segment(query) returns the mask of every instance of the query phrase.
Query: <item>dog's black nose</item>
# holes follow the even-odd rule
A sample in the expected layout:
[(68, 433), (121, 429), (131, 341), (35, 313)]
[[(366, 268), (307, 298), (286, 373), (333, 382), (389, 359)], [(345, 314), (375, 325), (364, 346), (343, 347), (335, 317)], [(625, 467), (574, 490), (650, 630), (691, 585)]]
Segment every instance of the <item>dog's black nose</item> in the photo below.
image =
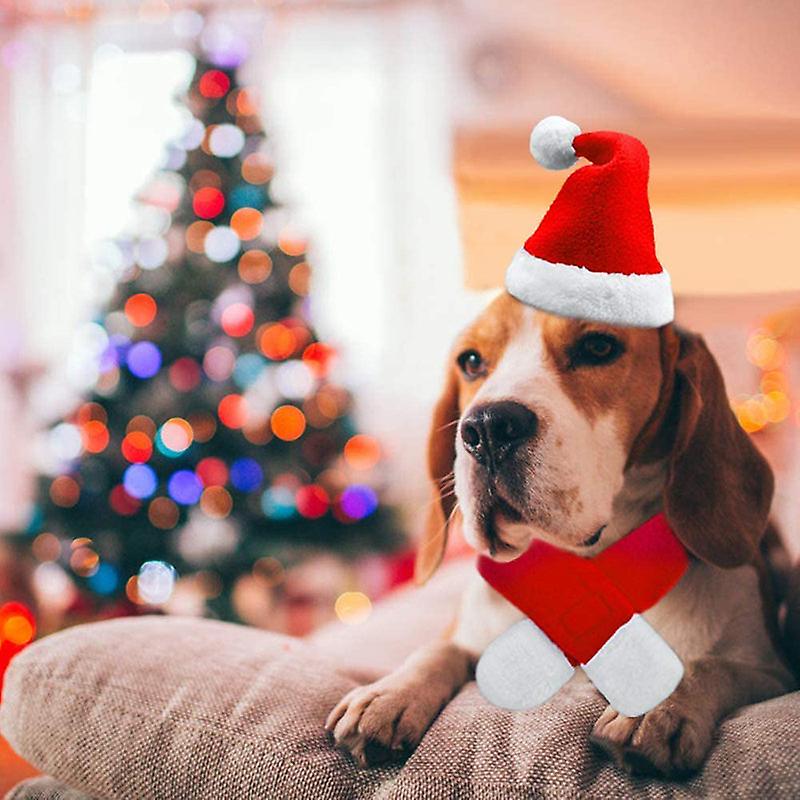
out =
[(537, 415), (522, 404), (512, 401), (501, 401), (480, 405), (461, 421), (461, 437), (467, 451), (480, 463), (490, 468), (495, 467), (510, 455), (519, 444), (530, 439), (536, 434), (538, 423)]

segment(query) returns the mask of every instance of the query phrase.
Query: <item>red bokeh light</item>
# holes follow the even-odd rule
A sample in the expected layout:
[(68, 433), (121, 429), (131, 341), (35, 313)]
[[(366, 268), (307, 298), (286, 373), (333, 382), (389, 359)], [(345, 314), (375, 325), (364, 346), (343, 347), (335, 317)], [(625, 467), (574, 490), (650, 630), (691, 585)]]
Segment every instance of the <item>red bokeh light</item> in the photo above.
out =
[(251, 308), (243, 303), (235, 303), (225, 308), (221, 316), (221, 326), (225, 333), (232, 337), (241, 337), (246, 335), (252, 330), (254, 322), (254, 314)]
[(150, 437), (145, 433), (141, 431), (132, 431), (125, 436), (121, 445), (121, 451), (126, 460), (132, 463), (144, 463), (148, 461), (152, 455), (153, 447)]
[(305, 348), (302, 357), (303, 362), (311, 369), (315, 376), (319, 378), (323, 377), (327, 374), (336, 351), (331, 347), (321, 342), (317, 342), (311, 344)]
[(195, 471), (205, 487), (219, 486), (223, 486), (227, 483), (228, 477), (228, 470), (227, 466), (223, 460), (215, 457), (206, 457), (198, 463)]
[(212, 219), (217, 216), (223, 211), (225, 204), (225, 198), (222, 192), (218, 188), (208, 186), (198, 190), (194, 195), (192, 200), (194, 213), (199, 217), (203, 219)]
[(242, 428), (246, 424), (248, 413), (246, 400), (242, 395), (236, 394), (229, 394), (222, 398), (218, 406), (218, 415), (221, 422), (227, 427), (234, 429)]
[(217, 99), (222, 97), (229, 91), (231, 84), (229, 77), (223, 72), (219, 70), (209, 70), (204, 73), (199, 82), (198, 87), (201, 94), (205, 97), (211, 99)]
[(310, 519), (320, 518), (327, 512), (330, 505), (330, 500), (326, 491), (319, 485), (314, 484), (301, 487), (297, 492), (295, 500), (298, 512), (303, 516)]
[(155, 319), (157, 312), (157, 304), (153, 297), (145, 293), (139, 293), (129, 297), (125, 304), (125, 313), (130, 323), (137, 327), (144, 327), (148, 325)]
[(127, 493), (122, 485), (117, 485), (111, 491), (109, 495), (109, 504), (113, 511), (122, 516), (131, 516), (137, 512), (141, 505), (140, 501), (132, 497)]
[(201, 379), (201, 369), (198, 363), (193, 359), (189, 357), (181, 357), (172, 364), (169, 369), (169, 379), (173, 386), (176, 390), (186, 392), (191, 391), (196, 388)]

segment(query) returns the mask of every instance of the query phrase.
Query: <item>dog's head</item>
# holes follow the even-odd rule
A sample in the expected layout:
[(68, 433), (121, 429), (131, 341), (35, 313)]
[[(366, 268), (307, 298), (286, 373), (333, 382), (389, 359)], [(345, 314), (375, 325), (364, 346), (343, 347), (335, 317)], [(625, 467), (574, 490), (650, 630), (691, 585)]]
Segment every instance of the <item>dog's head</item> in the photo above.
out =
[(701, 338), (668, 325), (658, 329), (629, 328), (563, 318), (536, 311), (503, 293), (458, 339), (448, 368), (445, 389), (436, 407), (429, 442), (429, 467), (436, 494), (417, 561), (417, 580), (424, 581), (433, 573), (443, 554), (449, 524), (458, 517), (469, 544), (501, 561), (518, 557), (535, 537), (584, 555), (594, 554), (627, 533), (628, 520), (663, 508), (676, 534), (696, 557), (729, 568), (751, 560), (766, 524), (773, 488), (770, 468), (737, 423), (729, 407), (720, 370)]

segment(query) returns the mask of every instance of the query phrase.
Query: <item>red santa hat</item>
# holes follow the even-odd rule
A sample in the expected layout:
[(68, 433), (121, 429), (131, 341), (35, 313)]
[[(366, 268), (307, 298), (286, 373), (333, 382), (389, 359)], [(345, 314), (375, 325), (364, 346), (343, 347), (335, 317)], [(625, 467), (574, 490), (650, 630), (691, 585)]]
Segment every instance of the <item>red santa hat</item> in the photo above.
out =
[(567, 169), (581, 156), (591, 162), (570, 174), (535, 232), (513, 258), (505, 276), (508, 292), (526, 304), (558, 315), (636, 327), (659, 327), (673, 320), (674, 308), (670, 278), (656, 258), (653, 228), (647, 193), (649, 158), (645, 146), (633, 136), (614, 132), (582, 133), (576, 124), (556, 115), (539, 121), (531, 134), (530, 147), (535, 160), (547, 169)]

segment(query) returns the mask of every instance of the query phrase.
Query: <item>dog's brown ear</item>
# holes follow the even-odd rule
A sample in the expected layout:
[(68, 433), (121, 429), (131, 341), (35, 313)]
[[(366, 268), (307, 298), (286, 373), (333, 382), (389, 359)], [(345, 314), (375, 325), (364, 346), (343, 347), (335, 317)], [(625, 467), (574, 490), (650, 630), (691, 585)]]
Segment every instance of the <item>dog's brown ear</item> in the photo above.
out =
[(672, 416), (675, 428), (665, 495), (665, 513), (676, 534), (694, 556), (721, 567), (730, 568), (752, 561), (767, 524), (774, 486), (771, 468), (738, 423), (729, 405), (721, 372), (702, 337), (680, 331), (680, 346), (676, 361)]
[(417, 551), (415, 565), (415, 581), (419, 584), (425, 583), (435, 571), (441, 562), (447, 541), (449, 523), (456, 502), (453, 486), (453, 470), (455, 458), (455, 439), (459, 413), (458, 384), (454, 371), (450, 367), (444, 390), (435, 407), (428, 440), (428, 468), (433, 487), (433, 499), (430, 506), (423, 535)]

